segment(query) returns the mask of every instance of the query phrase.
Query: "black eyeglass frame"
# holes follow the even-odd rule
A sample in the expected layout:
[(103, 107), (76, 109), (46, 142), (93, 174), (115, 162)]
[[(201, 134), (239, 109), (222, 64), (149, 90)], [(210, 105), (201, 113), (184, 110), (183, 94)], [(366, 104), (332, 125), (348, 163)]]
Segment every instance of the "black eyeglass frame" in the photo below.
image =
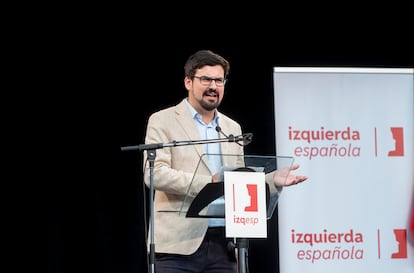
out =
[(193, 76), (193, 78), (198, 78), (201, 84), (205, 86), (209, 86), (213, 80), (215, 82), (216, 86), (222, 87), (223, 86), (226, 84), (227, 80), (226, 78), (212, 78), (205, 76)]

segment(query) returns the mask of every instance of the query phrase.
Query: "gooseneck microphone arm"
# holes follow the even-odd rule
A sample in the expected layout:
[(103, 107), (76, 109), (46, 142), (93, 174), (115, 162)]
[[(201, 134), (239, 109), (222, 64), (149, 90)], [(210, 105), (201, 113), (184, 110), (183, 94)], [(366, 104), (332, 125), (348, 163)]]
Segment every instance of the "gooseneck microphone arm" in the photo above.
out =
[(234, 137), (235, 138), (233, 134), (227, 135), (222, 131), (221, 127), (217, 125), (215, 128), (217, 132), (221, 134), (228, 139), (229, 139), (230, 142), (235, 142), (235, 141)]
[[(216, 126), (215, 130), (224, 136), (228, 139), (229, 139), (229, 142), (235, 142), (241, 146), (245, 146), (251, 143), (253, 135), (252, 133), (246, 133), (235, 137), (233, 134), (227, 135), (223, 132), (220, 126)], [(242, 144), (238, 142), (242, 141)]]

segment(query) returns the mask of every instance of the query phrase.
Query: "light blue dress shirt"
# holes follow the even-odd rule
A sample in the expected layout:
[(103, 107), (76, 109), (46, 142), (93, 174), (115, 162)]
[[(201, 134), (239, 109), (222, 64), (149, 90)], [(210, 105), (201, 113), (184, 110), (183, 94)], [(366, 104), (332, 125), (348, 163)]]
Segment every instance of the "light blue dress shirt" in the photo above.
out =
[[(217, 113), (212, 121), (208, 125), (202, 121), (202, 116), (189, 104), (188, 100), (185, 100), (188, 107), (191, 113), (200, 134), (200, 140), (219, 139), (219, 132), (216, 131), (216, 126), (217, 128), (219, 118)], [(222, 165), (222, 159), (220, 155), (221, 153), (221, 148), (220, 143), (211, 143), (203, 144), (205, 148), (205, 152), (208, 158), (209, 166), (212, 174), (217, 173), (220, 169)], [(209, 218), (209, 227), (218, 226), (224, 226), (225, 222), (224, 218)], [(223, 199), (218, 199), (213, 202), (223, 202)], [(211, 156), (207, 155), (211, 154)]]

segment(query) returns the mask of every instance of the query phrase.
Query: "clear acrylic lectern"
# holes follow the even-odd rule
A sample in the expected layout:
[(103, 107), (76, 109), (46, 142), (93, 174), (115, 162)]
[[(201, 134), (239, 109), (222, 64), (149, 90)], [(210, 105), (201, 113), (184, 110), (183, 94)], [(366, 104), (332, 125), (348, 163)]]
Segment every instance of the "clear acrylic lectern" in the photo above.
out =
[[(267, 219), (271, 218), (276, 207), (282, 187), (276, 187), (273, 182), (273, 177), (276, 171), (283, 185), (289, 173), (289, 169), (292, 165), (294, 161), (294, 157), (282, 156), (235, 155), (229, 154), (204, 154), (199, 160), (196, 171), (195, 171), (180, 210), (180, 215), (184, 217), (205, 218), (225, 218), (224, 185), (224, 172), (229, 171), (264, 172), (266, 183), (266, 195)], [(221, 174), (218, 182), (205, 185), (205, 173), (198, 172), (200, 165), (206, 165), (211, 157), (220, 157), (223, 164), (221, 168)], [(235, 246), (238, 250), (238, 273), (247, 273), (247, 254), (248, 242), (247, 238), (235, 238), (236, 242)]]

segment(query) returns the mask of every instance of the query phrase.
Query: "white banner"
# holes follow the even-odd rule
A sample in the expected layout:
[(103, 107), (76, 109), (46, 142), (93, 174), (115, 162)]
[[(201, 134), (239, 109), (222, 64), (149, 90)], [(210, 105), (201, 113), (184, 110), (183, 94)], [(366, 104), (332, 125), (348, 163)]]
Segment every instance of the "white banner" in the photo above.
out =
[(291, 68), (275, 67), (274, 72), (276, 147), (277, 154), (291, 156), (301, 165), (300, 174), (310, 176), (307, 182), (284, 189), (278, 203), (280, 268), (280, 273), (369, 273), (373, 272), (388, 273), (414, 273), (414, 247), (407, 239), (414, 187), (413, 126), (414, 122), (413, 69), (363, 68)]

